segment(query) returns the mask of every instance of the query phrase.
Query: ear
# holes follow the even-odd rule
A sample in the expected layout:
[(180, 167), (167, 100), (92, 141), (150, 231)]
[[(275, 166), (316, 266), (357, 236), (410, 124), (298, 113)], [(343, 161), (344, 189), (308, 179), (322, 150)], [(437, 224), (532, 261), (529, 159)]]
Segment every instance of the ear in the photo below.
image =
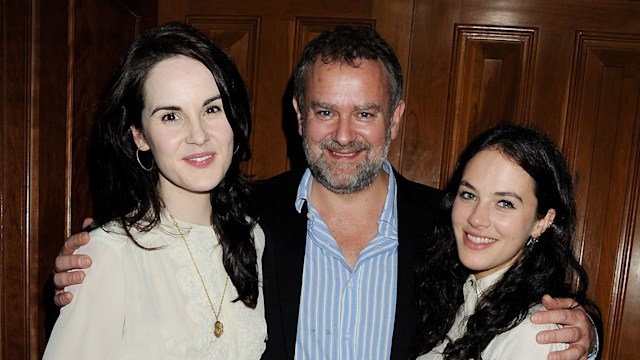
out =
[(405, 102), (401, 100), (400, 100), (392, 115), (391, 122), (391, 139), (394, 140), (397, 136), (399, 132), (399, 127), (401, 119), (405, 109)]
[(295, 110), (298, 124), (298, 132), (301, 137), (303, 135), (303, 131), (302, 116), (297, 99), (295, 97), (292, 99), (292, 103)]
[(150, 147), (146, 141), (144, 137), (144, 134), (138, 129), (132, 125), (131, 127), (130, 125), (130, 131), (131, 129), (133, 139), (137, 147), (142, 151), (146, 151), (150, 149)]
[(530, 237), (536, 238), (543, 234), (553, 222), (554, 218), (555, 220), (556, 213), (555, 209), (550, 208), (547, 212), (545, 216), (541, 219), (537, 220), (533, 230)]

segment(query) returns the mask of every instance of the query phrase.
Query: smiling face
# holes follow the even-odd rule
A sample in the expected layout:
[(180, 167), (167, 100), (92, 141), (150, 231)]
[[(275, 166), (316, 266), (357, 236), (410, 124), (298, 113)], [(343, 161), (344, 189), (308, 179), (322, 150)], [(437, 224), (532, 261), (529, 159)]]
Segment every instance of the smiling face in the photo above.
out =
[(151, 150), (160, 175), (158, 188), (163, 199), (178, 198), (191, 194), (206, 195), (220, 183), (229, 167), (233, 156), (233, 132), (224, 112), (219, 90), (211, 72), (199, 61), (183, 56), (176, 56), (161, 61), (152, 68), (144, 85), (145, 103), (142, 112), (142, 131), (132, 128), (135, 143), (141, 151)]
[(474, 271), (477, 279), (493, 273), (515, 262), (521, 254), (529, 237), (539, 237), (548, 226), (555, 216), (555, 211), (551, 208), (542, 219), (538, 219), (537, 214), (538, 201), (535, 195), (535, 182), (528, 173), (496, 149), (479, 151), (467, 164), (453, 205), (451, 218), (459, 257), (464, 266)]
[(381, 61), (361, 60), (356, 67), (338, 63), (325, 64), (318, 59), (308, 71), (305, 99), (306, 109), (300, 109), (296, 100), (293, 101), (298, 118), (300, 133), (303, 137), (303, 144), (307, 160), (316, 180), (335, 193), (354, 193), (368, 187), (376, 178), (388, 153), (391, 140), (397, 136), (398, 126), (404, 107), (402, 101), (393, 111), (389, 110), (389, 102), (388, 79)]

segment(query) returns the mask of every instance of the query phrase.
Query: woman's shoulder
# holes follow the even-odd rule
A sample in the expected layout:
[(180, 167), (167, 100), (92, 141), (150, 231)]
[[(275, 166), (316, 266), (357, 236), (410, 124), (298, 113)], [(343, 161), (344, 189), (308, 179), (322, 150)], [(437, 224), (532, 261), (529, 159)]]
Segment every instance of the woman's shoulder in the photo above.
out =
[(536, 340), (536, 335), (541, 331), (558, 329), (562, 326), (555, 324), (535, 324), (531, 322), (530, 316), (532, 313), (546, 310), (540, 303), (530, 308), (530, 310), (525, 319), (512, 329), (495, 337), (487, 347), (483, 353), (483, 358), (490, 359), (508, 359), (517, 358), (525, 360), (546, 358), (546, 354), (555, 351), (567, 349), (568, 345), (563, 343), (555, 344), (539, 344)]
[(97, 227), (89, 232), (90, 236), (90, 241), (88, 245), (94, 243), (104, 243), (114, 245), (121, 245), (125, 243), (128, 239), (126, 232), (124, 230), (120, 224), (114, 221), (112, 221)]

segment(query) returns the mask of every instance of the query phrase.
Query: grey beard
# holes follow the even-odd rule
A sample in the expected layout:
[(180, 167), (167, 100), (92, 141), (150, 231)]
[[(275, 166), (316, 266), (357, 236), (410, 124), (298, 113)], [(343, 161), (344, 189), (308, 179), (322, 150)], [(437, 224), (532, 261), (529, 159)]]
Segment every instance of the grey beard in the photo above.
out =
[[(326, 158), (322, 157), (314, 160), (312, 157), (311, 146), (308, 142), (306, 137), (303, 137), (303, 147), (309, 168), (316, 180), (322, 185), (331, 191), (338, 194), (353, 194), (364, 190), (370, 186), (374, 181), (382, 168), (383, 161), (386, 159), (390, 146), (390, 131), (386, 135), (384, 150), (378, 161), (366, 161), (353, 178), (347, 182), (339, 184), (334, 181), (331, 172), (326, 163)], [(327, 148), (321, 143), (320, 148)]]

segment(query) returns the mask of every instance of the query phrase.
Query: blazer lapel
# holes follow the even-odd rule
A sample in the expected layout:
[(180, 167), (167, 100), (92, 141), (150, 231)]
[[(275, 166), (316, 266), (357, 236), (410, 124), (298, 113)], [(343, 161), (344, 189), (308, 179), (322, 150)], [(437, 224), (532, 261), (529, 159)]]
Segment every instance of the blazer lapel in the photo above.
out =
[(425, 200), (419, 197), (412, 187), (414, 185), (395, 171), (397, 186), (398, 233), (398, 273), (397, 296), (395, 320), (392, 343), (391, 359), (399, 359), (406, 360), (413, 349), (415, 339), (417, 323), (417, 314), (416, 301), (413, 288), (414, 284), (414, 267), (415, 257), (425, 236), (425, 214), (420, 210), (426, 205), (420, 203)]
[(307, 219), (305, 206), (301, 214), (294, 208), (298, 186), (302, 176), (301, 172), (289, 172), (263, 182), (263, 194), (264, 208), (259, 222), (264, 231), (266, 241), (263, 262), (265, 305), (265, 316), (267, 321), (268, 331), (267, 348), (261, 359), (293, 359), (297, 332), (297, 327), (306, 239)]

